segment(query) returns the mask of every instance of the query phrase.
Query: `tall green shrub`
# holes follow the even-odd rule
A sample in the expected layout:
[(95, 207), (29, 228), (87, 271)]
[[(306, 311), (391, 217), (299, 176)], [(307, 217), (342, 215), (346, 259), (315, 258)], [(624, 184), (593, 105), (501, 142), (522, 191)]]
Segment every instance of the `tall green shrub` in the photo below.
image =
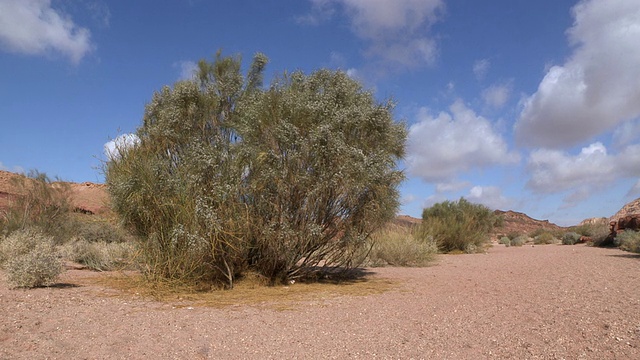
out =
[(462, 198), (455, 202), (447, 201), (436, 204), (429, 208), (423, 210), (422, 221), (420, 231), (421, 237), (426, 238), (430, 236), (436, 241), (440, 250), (444, 252), (458, 251), (473, 252), (480, 250), (489, 239), (490, 233), (494, 226), (500, 223), (501, 219), (485, 206), (472, 203)]

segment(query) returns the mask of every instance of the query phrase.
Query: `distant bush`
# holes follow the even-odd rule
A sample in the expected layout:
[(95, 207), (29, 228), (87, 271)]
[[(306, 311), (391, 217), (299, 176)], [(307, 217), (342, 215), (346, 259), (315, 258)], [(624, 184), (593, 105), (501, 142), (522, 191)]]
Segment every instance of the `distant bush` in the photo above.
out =
[(524, 245), (529, 239), (526, 235), (520, 235), (511, 239), (511, 245), (519, 247)]
[(501, 218), (497, 216), (488, 208), (479, 204), (473, 204), (462, 197), (458, 202), (444, 201), (424, 210), (422, 215), (423, 221), (417, 234), (420, 239), (426, 239), (431, 238), (435, 240), (440, 250), (444, 252), (462, 251), (468, 253), (482, 251), (489, 239), (489, 235), (496, 224), (500, 223)]
[(543, 231), (534, 237), (534, 244), (552, 244), (556, 242), (557, 240), (555, 236), (550, 232)]
[(504, 244), (507, 247), (511, 246), (511, 239), (509, 237), (505, 236), (504, 236), (500, 238), (499, 242), (500, 244)]
[(387, 228), (373, 234), (371, 238), (371, 244), (367, 259), (364, 263), (369, 266), (424, 266), (433, 261), (438, 249), (434, 241), (426, 241), (418, 240), (411, 229), (393, 228)]
[(563, 235), (562, 240), (562, 244), (565, 245), (573, 245), (579, 242), (581, 235), (575, 232), (568, 232)]
[(616, 238), (619, 245), (622, 250), (638, 253), (640, 253), (640, 233), (632, 230), (627, 230), (618, 234), (617, 234)]
[(58, 258), (53, 238), (31, 229), (16, 230), (0, 242), (0, 265), (6, 270), (9, 283), (14, 287), (24, 287), (29, 288), (49, 285), (55, 282), (58, 277), (64, 270), (60, 259)]

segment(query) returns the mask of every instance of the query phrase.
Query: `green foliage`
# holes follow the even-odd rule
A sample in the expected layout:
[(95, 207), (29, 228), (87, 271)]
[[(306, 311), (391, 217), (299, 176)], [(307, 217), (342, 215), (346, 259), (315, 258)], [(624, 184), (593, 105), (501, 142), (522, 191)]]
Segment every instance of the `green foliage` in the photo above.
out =
[(500, 238), (499, 243), (505, 245), (507, 247), (511, 246), (511, 239), (509, 238), (510, 237), (504, 236)]
[(573, 245), (579, 242), (581, 235), (575, 232), (568, 232), (563, 235), (562, 240), (562, 244), (565, 245)]
[(24, 287), (29, 288), (49, 285), (55, 282), (58, 277), (63, 271), (62, 262), (57, 256), (53, 237), (46, 236), (41, 232), (30, 229), (21, 229), (13, 232), (0, 242), (0, 264), (6, 271), (9, 283), (14, 287)]
[(636, 253), (640, 253), (640, 232), (635, 231), (631, 230), (626, 230), (616, 235), (616, 239), (619, 245), (622, 250), (628, 251)]
[(422, 215), (423, 221), (420, 227), (419, 234), (420, 239), (434, 238), (441, 251), (446, 252), (458, 251), (469, 252), (474, 252), (482, 250), (483, 246), (489, 239), (489, 235), (496, 224), (500, 222), (500, 218), (484, 205), (470, 203), (466, 199), (462, 198), (456, 202), (444, 201), (424, 210)]
[(430, 239), (426, 241), (419, 240), (414, 234), (415, 230), (411, 229), (387, 227), (374, 233), (371, 238), (371, 243), (365, 264), (369, 266), (424, 266), (433, 261), (438, 251), (436, 243)]
[(356, 82), (343, 73), (320, 70), (308, 76), (298, 72), (278, 78), (267, 91), (261, 88), (266, 57), (257, 54), (246, 77), (240, 73), (240, 59), (218, 55), (214, 63), (200, 62), (199, 82), (181, 82), (156, 94), (146, 108), (143, 124), (137, 131), (140, 142), (132, 147), (119, 149), (119, 155), (107, 163), (105, 172), (114, 207), (126, 224), (144, 240), (141, 246), (149, 276), (190, 281), (225, 282), (232, 287), (234, 278), (249, 268), (274, 282), (306, 276), (320, 268), (353, 268), (355, 256), (373, 231), (392, 217), (398, 205), (397, 186), (404, 176), (395, 169), (396, 161), (404, 154), (405, 126), (392, 121), (392, 103), (379, 104)]

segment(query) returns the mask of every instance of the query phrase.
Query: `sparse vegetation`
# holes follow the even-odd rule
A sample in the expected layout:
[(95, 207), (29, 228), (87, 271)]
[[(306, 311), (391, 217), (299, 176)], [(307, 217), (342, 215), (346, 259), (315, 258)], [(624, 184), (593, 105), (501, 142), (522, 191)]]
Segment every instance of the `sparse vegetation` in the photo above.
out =
[(84, 265), (93, 270), (100, 271), (110, 271), (136, 267), (132, 262), (135, 257), (136, 248), (133, 242), (91, 242), (82, 238), (72, 240), (60, 247), (60, 253), (67, 259)]
[(446, 201), (435, 205), (423, 211), (423, 221), (418, 232), (418, 237), (422, 240), (433, 238), (441, 252), (459, 251), (469, 253), (482, 251), (489, 239), (489, 235), (494, 226), (500, 223), (501, 219), (485, 206), (471, 203), (462, 197), (459, 201), (455, 202)]
[(69, 198), (69, 188), (67, 184), (60, 182), (54, 184), (46, 174), (33, 170), (25, 176), (16, 177), (12, 182), (19, 195), (13, 199), (11, 205), (5, 212), (3, 217), (0, 221), (0, 229), (3, 234), (8, 235), (17, 230), (33, 227), (40, 228), (43, 232), (52, 236), (56, 242), (61, 242), (65, 232), (63, 228), (71, 209)]
[(45, 235), (40, 231), (32, 229), (21, 229), (13, 232), (8, 236), (1, 240), (0, 245), (0, 265), (6, 270), (9, 283), (14, 287), (19, 287), (29, 288), (49, 285), (55, 282), (58, 277), (63, 271), (62, 263), (57, 255), (53, 238)]

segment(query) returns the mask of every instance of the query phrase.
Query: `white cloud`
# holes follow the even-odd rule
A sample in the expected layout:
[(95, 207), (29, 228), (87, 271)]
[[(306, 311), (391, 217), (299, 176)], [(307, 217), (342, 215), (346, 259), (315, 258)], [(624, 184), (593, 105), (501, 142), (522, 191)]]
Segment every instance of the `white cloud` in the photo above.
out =
[(476, 77), (476, 79), (480, 81), (484, 79), (491, 65), (489, 60), (487, 59), (481, 59), (474, 62), (473, 69), (474, 74)]
[(50, 0), (0, 0), (0, 45), (8, 51), (32, 55), (46, 54), (52, 52), (57, 52), (69, 57), (73, 63), (77, 63), (89, 52), (94, 48), (90, 40), (90, 31), (85, 28), (79, 27), (66, 15), (52, 8)]
[(470, 186), (470, 183), (466, 181), (451, 181), (453, 182), (444, 183), (440, 183), (436, 184), (436, 192), (440, 193), (447, 192), (453, 192), (461, 190)]
[(506, 83), (500, 84), (495, 84), (483, 90), (482, 97), (486, 104), (496, 109), (502, 108), (510, 98), (512, 90), (512, 86), (510, 82)]
[(368, 42), (370, 47), (364, 53), (381, 65), (396, 69), (408, 67), (412, 68), (432, 64), (437, 56), (437, 44), (427, 33), (431, 25), (438, 20), (439, 13), (444, 10), (444, 0), (311, 0), (313, 7), (313, 12), (309, 15), (297, 19), (299, 23), (316, 24), (333, 16), (336, 5), (342, 6), (351, 23), (352, 31), (360, 38)]
[(109, 161), (119, 159), (122, 152), (138, 144), (140, 140), (136, 134), (130, 133), (120, 135), (114, 139), (104, 144), (103, 148), (105, 155)]
[(174, 64), (174, 67), (180, 68), (179, 80), (192, 80), (196, 78), (198, 70), (198, 64), (192, 61), (188, 61), (180, 61)]
[(493, 186), (484, 187), (480, 186), (475, 186), (470, 189), (469, 195), (465, 198), (473, 203), (478, 203), (484, 205), (493, 210), (500, 209), (509, 209), (513, 205), (513, 201), (504, 196), (500, 188)]
[(450, 108), (450, 113), (442, 112), (436, 117), (431, 116), (425, 109), (421, 109), (418, 118), (418, 122), (410, 127), (409, 131), (406, 162), (410, 173), (430, 182), (439, 181), (443, 182), (453, 179), (458, 173), (470, 170), (474, 168), (482, 168), (500, 164), (511, 164), (519, 161), (519, 155), (508, 150), (507, 145), (503, 138), (494, 131), (490, 122), (465, 106), (462, 101), (456, 101)]
[(599, 141), (581, 149), (580, 153), (574, 156), (558, 150), (541, 149), (532, 152), (528, 161), (528, 168), (531, 174), (527, 186), (535, 192), (543, 194), (558, 193), (566, 191), (570, 191), (569, 195), (563, 200), (567, 203), (574, 204), (585, 199), (595, 192), (613, 184), (618, 179), (640, 177), (640, 144), (629, 146), (619, 153), (614, 155), (609, 154), (605, 146)]
[(569, 39), (574, 48), (572, 56), (563, 65), (550, 67), (535, 93), (527, 99), (515, 127), (516, 139), (523, 144), (532, 146), (553, 147), (578, 144), (611, 129), (621, 123), (640, 117), (640, 47), (637, 42), (640, 37), (640, 2), (636, 0), (583, 0), (573, 8), (574, 24), (568, 31)]

